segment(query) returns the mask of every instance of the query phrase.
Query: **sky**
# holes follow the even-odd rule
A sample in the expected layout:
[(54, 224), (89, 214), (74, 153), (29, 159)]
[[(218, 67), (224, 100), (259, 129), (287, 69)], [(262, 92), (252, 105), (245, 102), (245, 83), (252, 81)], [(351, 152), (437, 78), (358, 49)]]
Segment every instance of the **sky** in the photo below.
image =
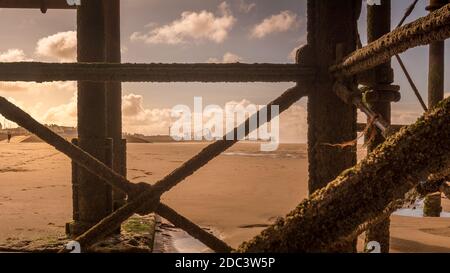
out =
[[(293, 63), (293, 51), (306, 42), (306, 0), (229, 0), (225, 1), (207, 0), (123, 0), (121, 14), (122, 62), (141, 63), (160, 62), (171, 63), (232, 62), (255, 63)], [(202, 96), (204, 105), (215, 104), (222, 106), (229, 104), (265, 104), (290, 87), (292, 83), (215, 84), (183, 83), (159, 84), (153, 83), (123, 83), (123, 94), (124, 130), (131, 133), (164, 134), (172, 121), (170, 117), (170, 109), (178, 104), (193, 105), (194, 97)], [(72, 10), (50, 10), (44, 15), (38, 10), (22, 10), (0, 9), (0, 62), (15, 61), (70, 62), (76, 60), (76, 13)], [(34, 83), (0, 83), (0, 94), (23, 108), (41, 122), (72, 126), (76, 124), (76, 82), (62, 82), (38, 84)], [(394, 60), (395, 84), (401, 85), (402, 101), (393, 105), (393, 123), (410, 124), (422, 113), (421, 107), (397, 64)], [(307, 133), (306, 104), (304, 100), (282, 115), (280, 122), (282, 140), (289, 142), (305, 142)], [(418, 47), (401, 55), (419, 89), (426, 101), (428, 58), (427, 47)], [(396, 25), (412, 0), (393, 0), (392, 25)], [(427, 14), (425, 8), (427, 1), (421, 0), (407, 22)], [(365, 44), (365, 20), (366, 12), (364, 8), (359, 22), (360, 34)], [(446, 67), (450, 65), (450, 47), (447, 42)], [(445, 89), (450, 93), (450, 79), (446, 77)]]

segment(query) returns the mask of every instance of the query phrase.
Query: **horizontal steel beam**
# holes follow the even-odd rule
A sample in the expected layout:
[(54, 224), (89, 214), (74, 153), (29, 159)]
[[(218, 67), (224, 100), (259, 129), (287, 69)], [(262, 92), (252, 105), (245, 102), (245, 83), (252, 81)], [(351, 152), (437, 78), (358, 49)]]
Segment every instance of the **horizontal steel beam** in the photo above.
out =
[(44, 5), (46, 9), (76, 9), (76, 6), (72, 6), (68, 4), (66, 0), (45, 0), (42, 4), (42, 0), (0, 0), (0, 8), (6, 8), (29, 9), (41, 9)]
[(121, 64), (99, 63), (50, 63), (20, 62), (18, 63), (0, 63), (0, 81), (24, 81), (39, 82), (62, 81), (106, 81), (129, 82), (293, 82), (309, 80), (313, 80), (315, 75), (315, 70), (311, 68), (295, 64), (178, 64)]
[(330, 68), (331, 72), (337, 76), (346, 77), (360, 73), (373, 68), (388, 61), (394, 56), (414, 47), (425, 45), (435, 41), (445, 40), (450, 37), (450, 3), (442, 8), (430, 14), (404, 26), (396, 29), (364, 47), (354, 52), (348, 56), (340, 63)]

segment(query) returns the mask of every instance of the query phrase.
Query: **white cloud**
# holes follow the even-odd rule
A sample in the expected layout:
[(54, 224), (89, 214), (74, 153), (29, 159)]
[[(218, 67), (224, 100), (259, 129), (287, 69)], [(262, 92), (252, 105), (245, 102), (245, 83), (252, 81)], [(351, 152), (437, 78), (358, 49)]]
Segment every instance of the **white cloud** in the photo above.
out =
[(258, 24), (254, 26), (251, 32), (251, 37), (261, 39), (272, 33), (285, 32), (298, 27), (300, 25), (300, 21), (295, 13), (286, 10), (279, 13), (279, 14), (268, 17)]
[(10, 49), (4, 52), (0, 52), (0, 62), (15, 62), (32, 61), (32, 59), (27, 58), (27, 57), (24, 51), (20, 49)]
[(49, 93), (56, 92), (61, 92), (72, 91), (76, 89), (76, 82), (47, 82), (43, 83), (25, 82), (0, 82), (0, 93), (24, 92), (29, 92), (35, 94)]
[(242, 62), (243, 60), (243, 58), (235, 54), (228, 52), (227, 53), (226, 52), (222, 58), (223, 59), (214, 58), (210, 58), (208, 59), (208, 63), (233, 63)]
[(71, 62), (76, 60), (77, 54), (77, 35), (75, 31), (69, 31), (65, 32), (60, 32), (50, 36), (40, 39), (37, 44), (36, 49), (36, 54), (42, 57), (46, 57), (52, 59), (62, 62)]
[(181, 18), (176, 20), (169, 24), (151, 29), (149, 32), (145, 33), (136, 32), (131, 35), (130, 39), (133, 41), (143, 41), (149, 44), (169, 44), (174, 45), (193, 41), (197, 42), (204, 41), (211, 41), (217, 43), (223, 43), (228, 36), (236, 21), (236, 18), (232, 15), (227, 3), (225, 2), (219, 5), (219, 16), (205, 10), (198, 12), (186, 11), (181, 14)]
[(132, 93), (127, 95), (123, 96), (122, 104), (123, 120), (124, 131), (131, 133), (139, 133), (149, 135), (168, 134), (168, 129), (171, 124), (171, 109), (145, 109), (143, 105), (144, 97)]
[[(24, 82), (0, 82), (0, 93), (6, 94), (16, 92), (32, 92), (36, 94), (44, 92), (52, 92), (71, 91), (75, 90), (76, 86), (75, 82), (48, 82), (44, 83)], [(28, 58), (24, 51), (19, 49), (10, 49), (5, 52), (0, 53), (0, 62), (15, 62), (32, 61), (32, 59)]]
[(256, 7), (256, 3), (247, 3), (246, 0), (240, 0), (239, 3), (239, 11), (246, 14), (250, 12)]
[(63, 126), (75, 126), (77, 121), (77, 97), (75, 91), (74, 94), (68, 103), (53, 107), (47, 110), (47, 111), (43, 116), (43, 122), (47, 124), (55, 124)]

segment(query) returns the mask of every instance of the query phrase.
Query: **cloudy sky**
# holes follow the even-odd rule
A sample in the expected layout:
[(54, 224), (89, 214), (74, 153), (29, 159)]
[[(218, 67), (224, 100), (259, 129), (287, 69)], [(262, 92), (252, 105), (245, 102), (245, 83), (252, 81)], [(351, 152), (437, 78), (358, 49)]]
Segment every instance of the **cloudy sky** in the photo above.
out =
[[(305, 43), (306, 27), (306, 0), (230, 0), (226, 1), (208, 0), (123, 0), (122, 5), (122, 46), (123, 62), (256, 62), (293, 63), (293, 49)], [(177, 104), (193, 105), (193, 96), (201, 96), (205, 105), (212, 104), (224, 105), (231, 102), (246, 104), (250, 103), (265, 104), (292, 85), (288, 83), (276, 84), (155, 84), (125, 83), (123, 87), (124, 95), (124, 126), (126, 131), (153, 134), (165, 134), (170, 123), (170, 109)], [(70, 62), (76, 60), (76, 17), (74, 11), (49, 10), (45, 15), (38, 10), (14, 10), (0, 9), (0, 57), (0, 61), (27, 61)], [(4, 96), (23, 107), (37, 119), (43, 122), (70, 125), (76, 125), (76, 84), (72, 82), (39, 84), (31, 83), (0, 83), (0, 96)], [(412, 123), (422, 111), (398, 65), (393, 61), (396, 72), (396, 83), (402, 86), (402, 101), (394, 105), (394, 123)], [(286, 141), (304, 141), (306, 137), (306, 104), (302, 101), (281, 117), (281, 137)], [(428, 55), (426, 46), (408, 51), (402, 57), (426, 100)], [(393, 0), (393, 25), (397, 24), (411, 0)], [(425, 7), (427, 1), (421, 0), (408, 21), (426, 15)], [(365, 43), (365, 10), (360, 19), (361, 36)], [(450, 92), (450, 80), (447, 76), (445, 88)], [(450, 59), (447, 55), (446, 66), (450, 67)], [(446, 49), (450, 56), (450, 47), (447, 42)]]

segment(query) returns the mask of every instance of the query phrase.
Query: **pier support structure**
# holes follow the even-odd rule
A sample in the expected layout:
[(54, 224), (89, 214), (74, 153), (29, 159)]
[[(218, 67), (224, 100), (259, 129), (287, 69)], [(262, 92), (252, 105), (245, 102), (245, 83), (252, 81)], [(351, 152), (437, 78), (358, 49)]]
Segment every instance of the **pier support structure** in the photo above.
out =
[[(335, 78), (330, 74), (329, 67), (337, 62), (336, 57), (338, 45), (342, 50), (343, 57), (356, 49), (357, 39), (357, 21), (359, 14), (360, 0), (342, 0), (338, 1), (320, 0), (308, 0), (308, 48), (301, 58), (307, 59), (301, 61), (314, 64), (318, 69), (317, 78), (309, 95), (308, 104), (308, 141), (309, 149), (308, 153), (309, 159), (309, 192), (312, 193), (324, 187), (342, 172), (356, 164), (356, 151), (354, 147), (340, 148), (329, 145), (344, 143), (356, 139), (357, 132), (356, 111), (354, 106), (345, 104), (334, 94), (333, 89)], [(337, 252), (355, 252), (357, 246), (353, 243), (336, 249)]]
[[(107, 153), (107, 132), (106, 99), (105, 82), (92, 82), (78, 81), (78, 143), (79, 147), (106, 164), (112, 159)], [(112, 190), (110, 186), (94, 175), (82, 168), (78, 168), (73, 182), (74, 184), (74, 221), (68, 225), (67, 231), (71, 237), (79, 235), (94, 225), (112, 212)], [(81, 6), (77, 8), (77, 20), (78, 62), (105, 62), (105, 29), (104, 4), (102, 0), (91, 0), (89, 1), (83, 1)]]
[[(445, 50), (445, 41), (437, 41), (429, 44), (429, 64), (428, 87), (428, 108), (431, 109), (444, 99), (444, 70), (445, 64), (444, 60)], [(439, 217), (442, 211), (441, 202), (441, 194), (436, 193), (426, 196), (424, 204), (424, 217)], [(426, 9), (432, 12), (442, 7), (449, 2), (447, 0), (430, 0), (430, 4)]]
[[(390, 124), (391, 122), (391, 103), (396, 102), (400, 100), (399, 86), (391, 85), (394, 81), (394, 74), (390, 61), (375, 67), (370, 74), (371, 75), (364, 84), (367, 86), (369, 91), (365, 93), (365, 100), (373, 111), (377, 113)], [(367, 27), (368, 43), (371, 43), (391, 31), (391, 0), (381, 0), (381, 5), (367, 5)], [(366, 233), (366, 245), (373, 240), (381, 244), (381, 252), (388, 253), (390, 246), (390, 221), (389, 217), (383, 221), (369, 229)], [(385, 141), (381, 131), (377, 128), (371, 128), (365, 140), (369, 141), (368, 147), (369, 154)], [(376, 129), (376, 132), (371, 131)]]
[[(113, 140), (113, 157), (112, 164), (113, 170), (125, 177), (126, 177), (126, 141), (122, 139), (122, 86), (121, 82), (106, 82), (106, 105), (107, 127), (107, 136)], [(121, 63), (121, 49), (120, 4), (120, 0), (109, 0), (105, 2), (105, 40), (106, 62), (111, 63)], [(113, 208), (116, 209), (122, 206), (125, 202), (126, 195), (119, 191), (113, 191)]]

